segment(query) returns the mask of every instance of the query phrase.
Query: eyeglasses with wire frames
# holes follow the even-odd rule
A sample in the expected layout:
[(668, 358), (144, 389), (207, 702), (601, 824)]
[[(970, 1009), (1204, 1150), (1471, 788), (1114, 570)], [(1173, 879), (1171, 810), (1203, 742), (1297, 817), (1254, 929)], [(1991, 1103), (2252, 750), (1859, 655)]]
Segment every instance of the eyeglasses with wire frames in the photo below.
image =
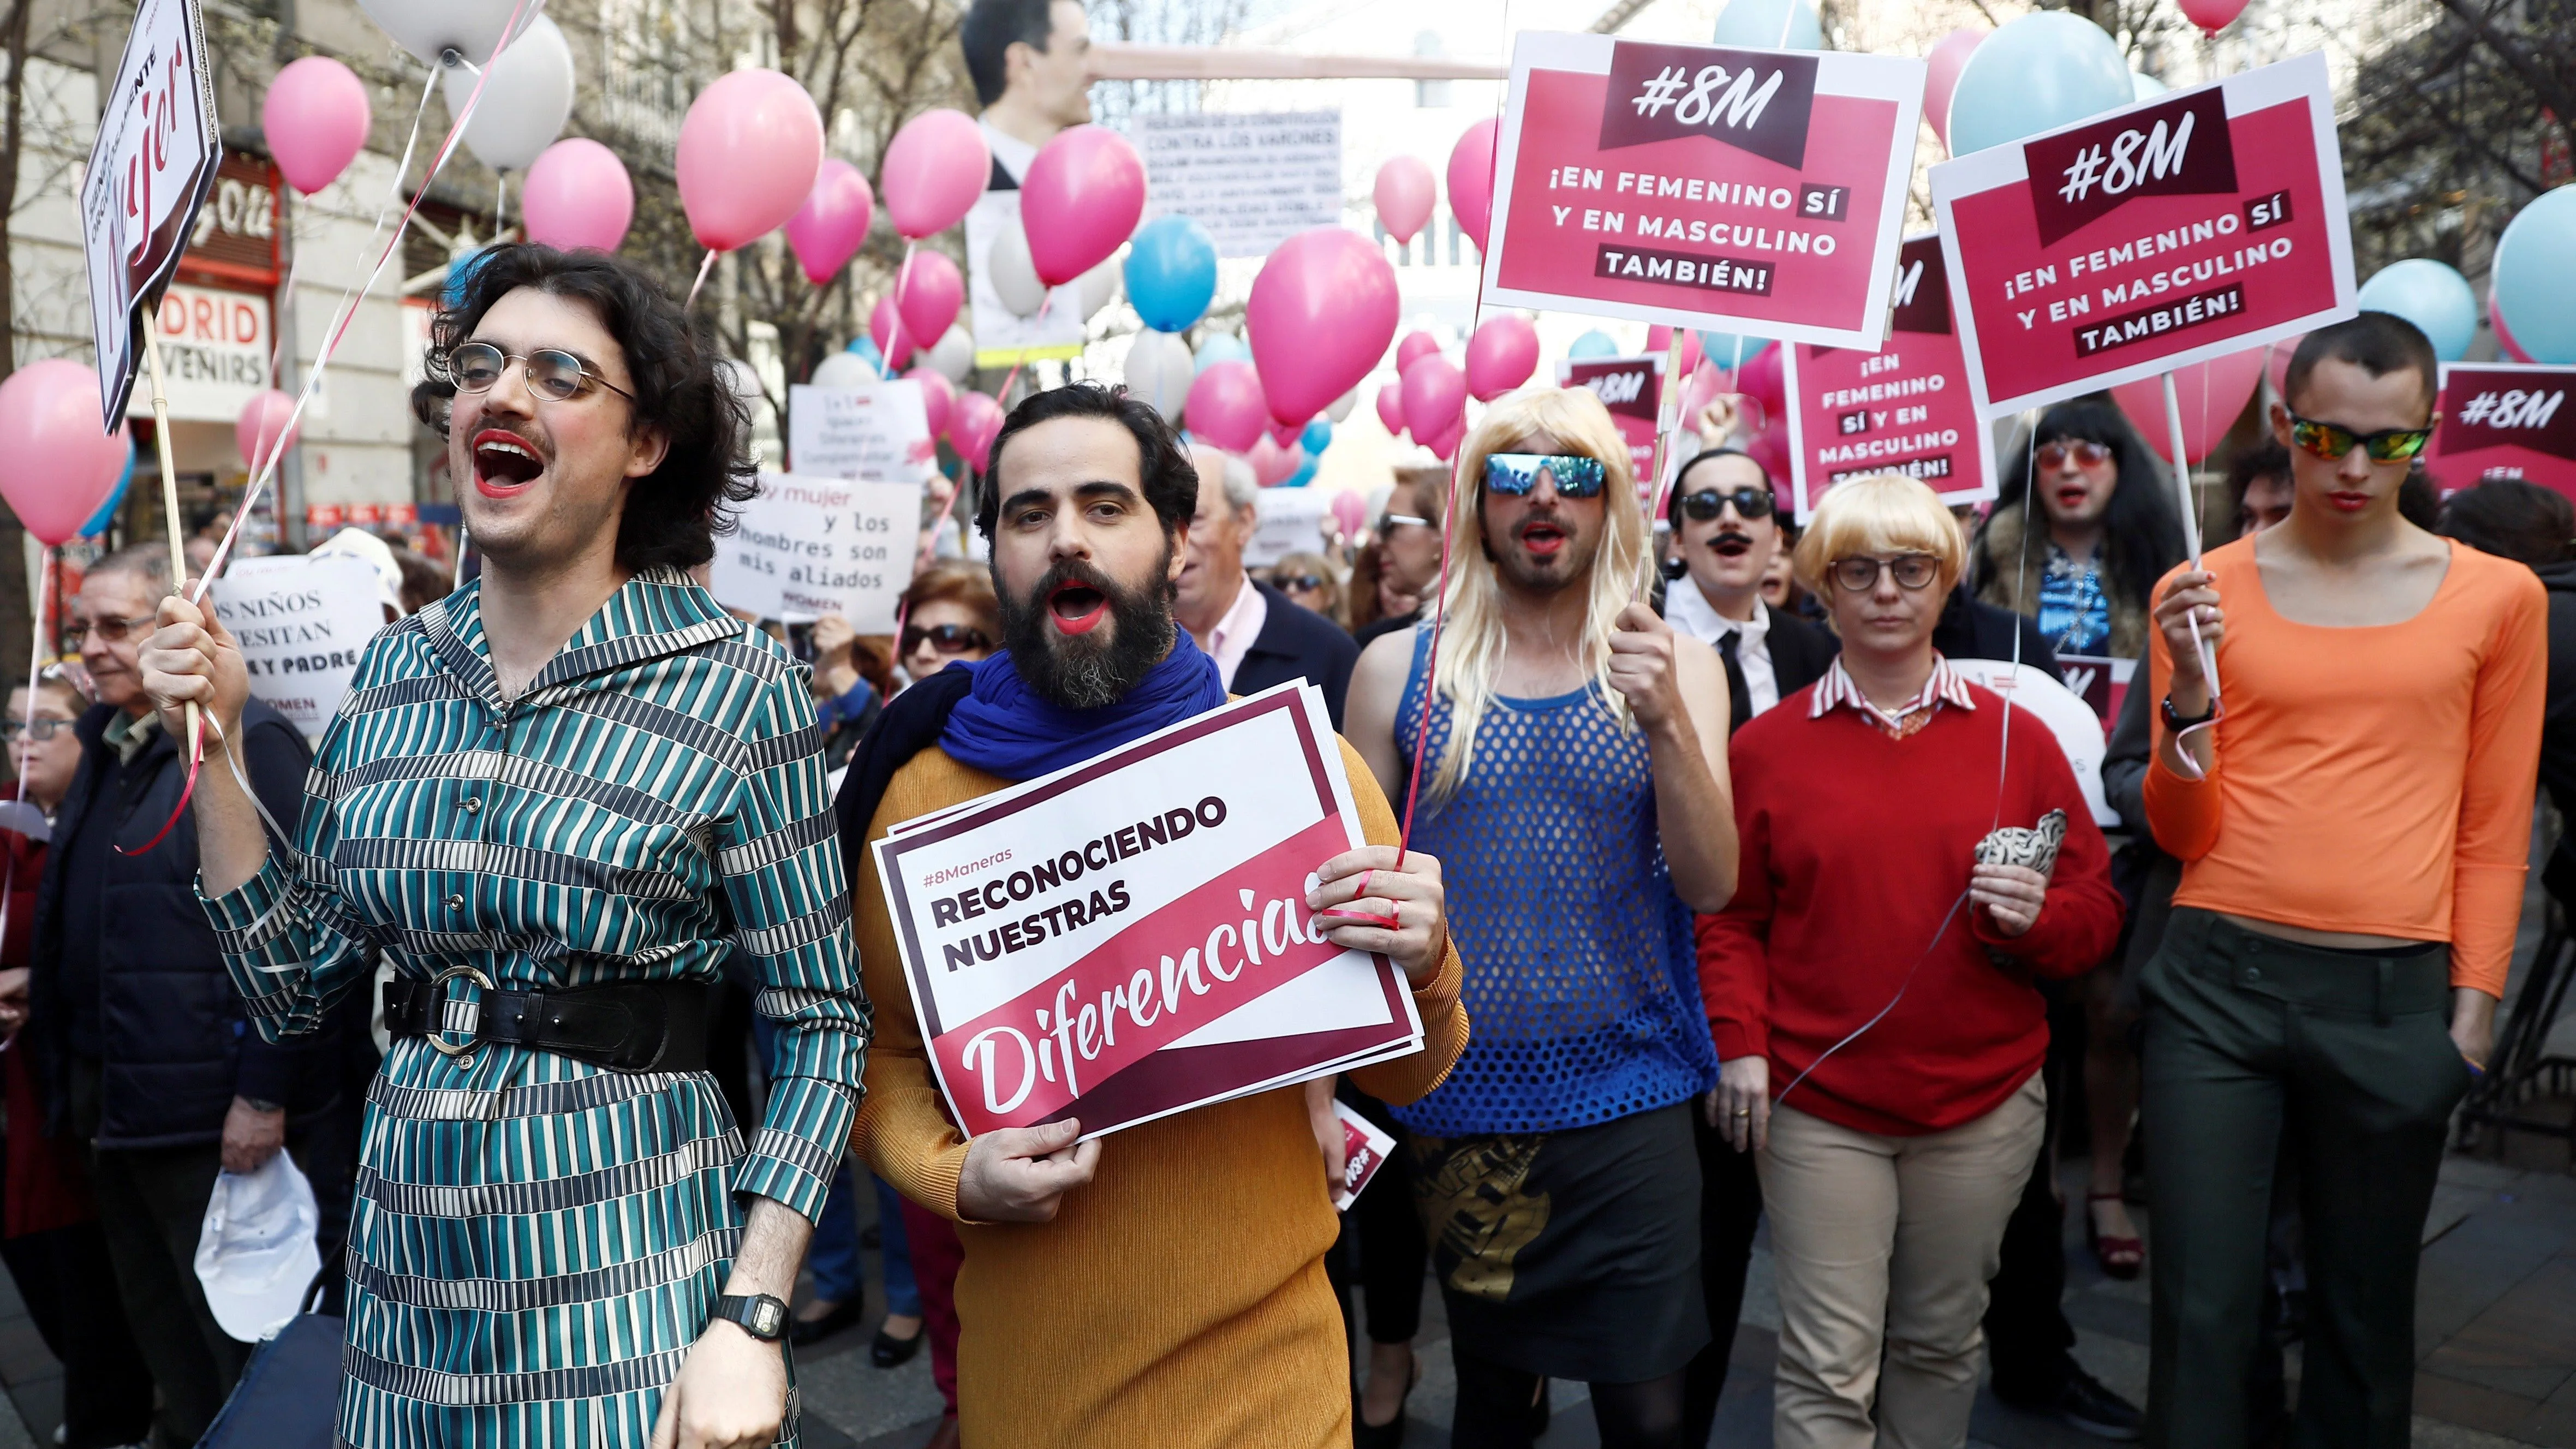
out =
[(60, 732), (74, 728), (75, 722), (67, 719), (42, 717), (30, 720), (9, 720), (0, 725), (0, 737), (13, 744), (30, 739), (39, 744), (49, 742)]
[(2108, 445), (2097, 441), (2076, 439), (2050, 441), (2036, 449), (2035, 462), (2039, 470), (2052, 472), (2062, 470), (2071, 458), (2081, 467), (2097, 467), (2109, 462), (2114, 452)]
[(460, 393), (483, 394), (500, 382), (512, 361), (521, 364), (531, 394), (555, 402), (570, 401), (595, 384), (634, 402), (634, 394), (609, 382), (574, 354), (558, 348), (539, 348), (526, 355), (509, 354), (494, 344), (476, 341), (458, 344), (447, 356), (447, 373)]
[(2434, 431), (2430, 425), (2413, 429), (2385, 429), (2365, 434), (2337, 424), (2307, 419), (2291, 413), (2292, 440), (2301, 450), (2326, 461), (2340, 461), (2357, 446), (2363, 448), (2371, 460), (2383, 462), (2406, 461), (2418, 456)]
[(1887, 559), (1861, 555), (1837, 559), (1829, 566), (1828, 573), (1838, 587), (1849, 593), (1867, 593), (1875, 590), (1882, 571), (1891, 574), (1900, 588), (1908, 592), (1918, 592), (1932, 585), (1938, 577), (1940, 563), (1932, 554), (1906, 553)]

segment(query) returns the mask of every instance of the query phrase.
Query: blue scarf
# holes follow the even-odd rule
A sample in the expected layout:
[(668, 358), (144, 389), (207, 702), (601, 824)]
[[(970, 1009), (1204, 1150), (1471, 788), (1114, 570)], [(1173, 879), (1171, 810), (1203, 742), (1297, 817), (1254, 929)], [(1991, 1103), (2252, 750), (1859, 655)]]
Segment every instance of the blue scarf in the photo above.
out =
[(1019, 675), (1006, 650), (964, 667), (973, 675), (969, 694), (955, 705), (939, 738), (940, 747), (958, 763), (1017, 782), (1032, 779), (1085, 760), (1222, 705), (1228, 697), (1214, 660), (1197, 646), (1186, 630), (1176, 629), (1173, 650), (1118, 702), (1096, 710), (1068, 710), (1036, 694)]

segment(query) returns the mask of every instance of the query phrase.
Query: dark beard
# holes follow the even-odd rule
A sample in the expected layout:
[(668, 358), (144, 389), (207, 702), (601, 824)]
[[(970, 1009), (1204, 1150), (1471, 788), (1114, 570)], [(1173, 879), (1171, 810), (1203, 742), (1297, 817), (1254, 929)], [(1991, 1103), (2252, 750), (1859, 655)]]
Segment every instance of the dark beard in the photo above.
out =
[[(1030, 688), (1055, 705), (1070, 710), (1099, 709), (1118, 702), (1167, 656), (1174, 645), (1173, 586), (1167, 582), (1170, 549), (1166, 546), (1142, 590), (1127, 590), (1089, 564), (1069, 559), (1056, 563), (1024, 597), (1002, 592), (998, 600), (1003, 639), (1017, 673)], [(1058, 587), (1073, 582), (1097, 590), (1106, 598), (1111, 616), (1107, 630), (1067, 637), (1050, 625), (1048, 599)]]

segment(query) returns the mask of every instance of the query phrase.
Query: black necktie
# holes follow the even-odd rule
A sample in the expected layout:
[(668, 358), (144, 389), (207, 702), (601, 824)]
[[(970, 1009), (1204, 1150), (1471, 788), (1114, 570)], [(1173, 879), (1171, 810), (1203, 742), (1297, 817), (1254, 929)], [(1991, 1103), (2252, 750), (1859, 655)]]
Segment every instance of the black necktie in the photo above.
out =
[(1739, 730), (1753, 717), (1753, 707), (1748, 686), (1738, 658), (1738, 648), (1741, 638), (1741, 630), (1727, 630), (1722, 635), (1717, 647), (1724, 665), (1729, 688), (1731, 712), (1730, 735)]

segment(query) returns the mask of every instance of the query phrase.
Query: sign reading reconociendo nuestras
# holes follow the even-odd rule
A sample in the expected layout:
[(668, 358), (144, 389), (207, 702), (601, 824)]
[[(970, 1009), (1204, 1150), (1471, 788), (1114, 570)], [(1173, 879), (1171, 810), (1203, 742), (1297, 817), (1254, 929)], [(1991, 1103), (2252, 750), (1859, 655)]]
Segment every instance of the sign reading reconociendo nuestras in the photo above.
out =
[(1518, 36), (1497, 156), (1494, 213), (1483, 283), (1493, 304), (1555, 309), (1844, 346), (1876, 348), (1882, 337), (1927, 68), (1921, 60), (1854, 54), (1640, 43), (1598, 34), (1529, 33)]
[(2327, 67), (2321, 55), (2311, 54), (1935, 166), (1929, 177), (1975, 398), (1987, 417), (2030, 408), (2243, 350), (2350, 317), (2356, 312), (2353, 260)]

